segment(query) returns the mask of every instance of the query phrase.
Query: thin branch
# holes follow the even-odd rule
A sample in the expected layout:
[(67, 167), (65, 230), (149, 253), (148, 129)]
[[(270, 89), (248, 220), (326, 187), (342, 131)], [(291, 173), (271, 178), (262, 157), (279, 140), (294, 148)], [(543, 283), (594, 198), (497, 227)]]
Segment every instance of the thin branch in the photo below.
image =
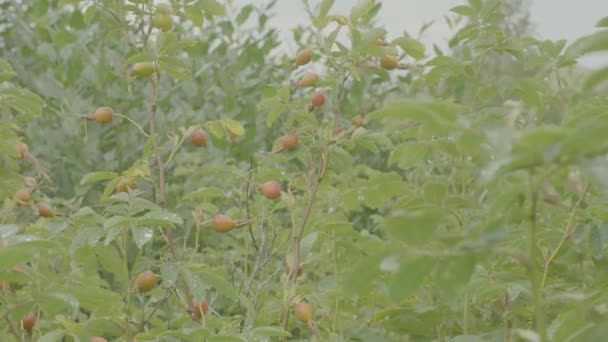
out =
[(142, 324), (142, 327), (146, 326), (153, 316), (160, 306), (168, 299), (170, 291), (170, 289), (168, 288), (164, 297), (159, 301), (157, 303), (153, 309), (150, 313), (147, 319), (144, 320)]
[[(301, 220), (295, 236), (293, 242), (294, 260), (293, 264), (288, 275), (288, 283), (290, 287), (297, 283), (297, 278), (295, 275), (300, 263), (300, 245), (304, 231), (315, 201), (317, 193), (324, 175), (326, 166), (326, 157), (325, 150), (321, 152), (318, 174), (310, 191), (310, 197), (306, 206)], [(282, 323), (283, 328), (287, 330), (289, 319), (289, 310), (288, 303), (285, 303), (285, 307), (283, 312)], [(313, 169), (311, 165), (311, 171)]]
[(558, 244), (553, 252), (545, 262), (544, 270), (540, 286), (541, 290), (543, 288), (548, 274), (549, 267), (552, 261), (553, 261), (564, 244), (570, 237), (575, 230), (577, 226), (573, 226), (578, 208), (579, 208), (588, 191), (590, 185), (588, 184), (584, 189), (570, 213), (567, 223), (561, 238)]
[(119, 30), (124, 37), (127, 42), (130, 46), (135, 47), (135, 45), (129, 38), (128, 34), (126, 30), (124, 30), (123, 22), (118, 16), (118, 15), (111, 10), (106, 7), (102, 4), (96, 1), (92, 1), (94, 5), (98, 6), (99, 7), (105, 11), (109, 13), (119, 26)]
[[(156, 69), (152, 79), (152, 91), (151, 106), (149, 116), (149, 134), (153, 142), (155, 152), (155, 156), (158, 168), (159, 178), (159, 205), (164, 209), (167, 203), (166, 199), (165, 180), (165, 172), (160, 150), (156, 142), (155, 131), (155, 125), (158, 95), (159, 91), (160, 75), (157, 64), (155, 62), (155, 67)], [(177, 252), (170, 228), (159, 228), (168, 246), (173, 259), (176, 262), (180, 261), (180, 257)], [(192, 297), (190, 289), (187, 283), (184, 281), (184, 290), (188, 301), (187, 306), (192, 302)]]
[(564, 96), (563, 93), (563, 88), (560, 75), (559, 74), (558, 70), (554, 67), (553, 69), (557, 84), (558, 88), (558, 97), (562, 106), (565, 110), (567, 107), (567, 101)]
[(250, 166), (248, 174), (245, 190), (245, 197), (246, 215), (248, 222), (249, 220), (248, 226), (248, 230), (254, 247), (257, 253), (261, 252), (260, 251), (257, 245), (253, 232), (250, 214), (249, 198), (250, 194), (251, 181), (252, 177), (253, 157), (251, 157), (250, 162)]

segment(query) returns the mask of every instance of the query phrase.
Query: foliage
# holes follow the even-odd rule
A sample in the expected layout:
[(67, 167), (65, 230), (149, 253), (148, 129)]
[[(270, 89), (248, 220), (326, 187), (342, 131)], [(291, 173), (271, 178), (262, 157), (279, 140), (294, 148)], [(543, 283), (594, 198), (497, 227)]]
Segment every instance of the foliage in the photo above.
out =
[[(455, 28), (449, 51), (429, 51), (413, 36), (389, 37), (376, 18), (381, 2), (362, 0), (348, 13), (333, 13), (333, 0), (305, 1), (311, 25), (293, 30), (298, 47), (312, 50), (312, 62), (297, 64), (279, 49), (278, 33), (267, 24), (274, 2), (250, 4), (240, 8), (214, 0), (202, 0), (156, 5), (150, 0), (113, 1), (37, 0), (2, 4), (0, 22), (12, 22), (0, 32), (0, 182), (0, 265), (0, 341), (87, 341), (97, 335), (113, 341), (258, 341), (293, 340), (346, 341), (602, 341), (608, 330), (606, 303), (606, 210), (608, 154), (608, 99), (600, 89), (608, 77), (605, 68), (594, 72), (580, 85), (562, 77), (585, 54), (608, 50), (606, 17), (598, 22), (598, 31), (573, 42), (541, 40), (507, 31), (512, 20), (499, 0), (472, 0), (453, 8), (449, 17)], [(112, 107), (112, 122), (95, 121), (96, 108)], [(297, 148), (282, 148), (282, 135), (297, 133)], [(297, 81), (311, 71), (320, 75), (310, 88)], [(37, 318), (31, 332), (19, 322), (31, 311)], [(380, 60), (397, 55), (396, 68), (381, 67)], [(196, 145), (190, 137), (200, 127), (208, 134)], [(276, 183), (280, 183), (281, 197), (275, 198)], [(323, 102), (310, 97), (323, 91)], [(511, 61), (501, 67), (489, 67), (507, 59)]]

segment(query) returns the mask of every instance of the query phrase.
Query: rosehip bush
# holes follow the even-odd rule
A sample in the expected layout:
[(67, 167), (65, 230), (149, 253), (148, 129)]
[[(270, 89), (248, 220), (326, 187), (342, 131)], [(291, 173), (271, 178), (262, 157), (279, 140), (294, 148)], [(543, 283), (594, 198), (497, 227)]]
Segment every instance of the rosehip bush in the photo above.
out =
[(119, 1), (37, 0), (0, 3), (0, 316), (0, 341), (510, 341), (602, 341), (608, 332), (605, 287), (607, 272), (608, 118), (607, 69), (583, 70), (576, 61), (587, 54), (608, 51), (608, 18), (598, 18), (597, 30), (573, 42), (540, 40), (523, 31), (511, 1), (467, 0), (444, 16), (453, 33), (445, 50), (424, 40), (426, 25), (416, 34), (389, 35), (377, 17), (382, 1), (360, 0), (349, 12), (339, 13), (332, 0), (303, 1), (310, 24), (293, 28), (293, 51), (286, 51), (269, 20), (274, 1), (242, 5), (214, 0)]

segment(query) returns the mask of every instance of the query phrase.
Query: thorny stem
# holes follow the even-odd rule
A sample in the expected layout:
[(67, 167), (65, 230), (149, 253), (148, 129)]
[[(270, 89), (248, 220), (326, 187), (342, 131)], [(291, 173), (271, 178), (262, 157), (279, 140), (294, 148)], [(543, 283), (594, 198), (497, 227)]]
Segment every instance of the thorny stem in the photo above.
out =
[(584, 189), (570, 213), (567, 223), (561, 238), (558, 244), (552, 253), (549, 257), (545, 262), (543, 274), (540, 286), (541, 290), (543, 288), (548, 274), (549, 267), (551, 263), (555, 258), (563, 245), (570, 237), (575, 230), (577, 226), (573, 226), (577, 211), (581, 204), (587, 193), (589, 188), (589, 183)]

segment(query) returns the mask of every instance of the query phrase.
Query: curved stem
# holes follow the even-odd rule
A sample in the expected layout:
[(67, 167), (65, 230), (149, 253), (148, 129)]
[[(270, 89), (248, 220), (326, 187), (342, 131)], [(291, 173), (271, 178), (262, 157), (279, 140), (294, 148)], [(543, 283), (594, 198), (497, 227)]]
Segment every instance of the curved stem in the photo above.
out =
[(129, 122), (138, 128), (138, 129), (142, 134), (143, 135), (148, 138), (150, 135), (146, 133), (144, 129), (137, 123), (129, 117), (125, 115), (118, 113), (113, 113), (113, 115), (126, 119)]

